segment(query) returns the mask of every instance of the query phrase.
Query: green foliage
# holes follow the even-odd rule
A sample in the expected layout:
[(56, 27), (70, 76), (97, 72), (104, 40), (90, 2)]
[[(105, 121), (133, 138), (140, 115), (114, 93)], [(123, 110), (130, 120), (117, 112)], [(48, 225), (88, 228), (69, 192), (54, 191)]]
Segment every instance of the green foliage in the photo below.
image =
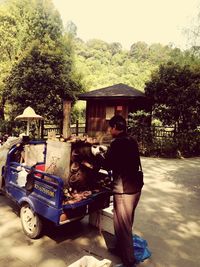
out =
[(10, 136), (15, 135), (13, 136), (18, 136), (21, 132), (22, 131), (26, 132), (25, 131), (25, 126), (24, 122), (5, 120), (0, 120), (0, 138), (4, 136), (6, 134)]
[[(17, 0), (10, 0), (2, 9), (0, 15), (0, 20), (6, 21), (0, 29), (0, 33), (3, 36), (1, 46), (6, 52), (9, 49), (3, 62), (0, 63), (0, 66), (4, 64), (5, 68), (4, 72), (0, 74), (0, 100), (7, 104), (11, 105), (10, 115), (9, 119), (13, 119), (17, 115), (18, 115), (28, 106), (33, 107), (37, 113), (45, 117), (48, 121), (57, 122), (62, 119), (62, 98), (70, 98), (73, 102), (76, 98), (76, 93), (82, 90), (81, 81), (81, 76), (77, 74), (74, 67), (73, 38), (70, 34), (64, 32), (62, 22), (60, 16), (53, 6), (51, 0), (27, 0), (23, 1)], [(5, 26), (9, 29), (7, 34)], [(11, 45), (4, 44), (4, 41)]]
[(143, 90), (145, 83), (150, 77), (152, 66), (147, 63), (136, 62), (132, 61), (128, 51), (122, 49), (121, 43), (113, 43), (109, 44), (103, 41), (94, 39), (89, 41), (85, 43), (79, 39), (76, 39), (75, 46), (75, 57), (77, 70), (83, 74), (83, 80), (85, 85), (88, 90), (102, 87), (118, 83), (123, 83), (128, 84), (139, 89)]
[(133, 136), (138, 142), (141, 154), (145, 156), (173, 157), (178, 157), (182, 156), (187, 157), (200, 155), (200, 132), (198, 129), (194, 130), (184, 130), (178, 133), (175, 128), (169, 128), (161, 126), (151, 125), (149, 121), (151, 117), (151, 114), (141, 111), (137, 111), (139, 112), (129, 114), (128, 128), (129, 134)]
[(144, 42), (139, 42), (132, 44), (132, 45), (130, 49), (130, 55), (133, 59), (133, 60), (141, 62), (141, 61), (144, 62), (148, 59), (148, 54), (149, 50), (148, 45)]
[(183, 67), (177, 64), (172, 63), (168, 63), (168, 64), (160, 66), (158, 71), (152, 76), (152, 80), (146, 83), (145, 91), (146, 95), (150, 98), (153, 104), (153, 112), (154, 116), (162, 121), (163, 125), (171, 125), (177, 127), (178, 133), (184, 129), (196, 129), (200, 122), (199, 114), (200, 106), (200, 74), (199, 70), (194, 71), (187, 66)]
[(151, 125), (151, 114), (148, 112), (146, 112), (142, 110), (138, 110), (137, 112), (133, 113), (129, 113), (129, 116), (128, 121), (129, 127), (133, 129), (134, 127), (137, 128), (140, 126), (146, 126)]
[(71, 118), (71, 123), (73, 124), (77, 122), (75, 121), (80, 121), (78, 122), (83, 123), (85, 122), (85, 105), (83, 106), (82, 107), (81, 103), (75, 103), (77, 104), (73, 105), (72, 109)]
[[(199, 124), (199, 63), (200, 50), (198, 44), (199, 30), (199, 22), (195, 26), (195, 36), (192, 48), (184, 51), (170, 45), (166, 46), (157, 43), (149, 45), (144, 42), (133, 43), (129, 51), (122, 48), (121, 44), (117, 42), (109, 43), (96, 39), (85, 42), (77, 37), (77, 26), (70, 20), (64, 29), (60, 16), (54, 7), (51, 0), (6, 0), (0, 6), (0, 119), (12, 119), (19, 114), (29, 105), (33, 107), (37, 113), (43, 115), (48, 121), (59, 123), (58, 120), (62, 120), (62, 98), (71, 98), (75, 104), (77, 93), (85, 89), (89, 90), (103, 87), (119, 83), (124, 83), (143, 91), (152, 99), (154, 106), (153, 114), (162, 124), (175, 125), (178, 131), (196, 129)], [(74, 106), (72, 110), (72, 121), (84, 117), (84, 108), (80, 109)], [(146, 135), (149, 143), (149, 151), (151, 151), (151, 145), (158, 141), (152, 140), (152, 135), (148, 136), (148, 131), (142, 135)], [(166, 64), (171, 60), (172, 64)]]
[[(32, 45), (29, 50), (25, 51), (24, 55), (18, 63), (13, 66), (12, 70), (6, 82), (6, 95), (9, 101), (9, 103), (13, 105), (12, 116), (19, 114), (28, 106), (33, 107), (38, 114), (41, 114), (49, 120), (53, 120), (56, 118), (62, 117), (62, 102), (61, 98), (65, 96), (65, 90), (67, 93), (67, 86), (65, 81), (67, 80), (71, 62), (70, 58), (65, 58), (62, 49), (56, 48), (51, 39), (46, 37), (46, 41), (45, 46), (38, 41), (35, 41)], [(17, 103), (21, 105), (16, 105)]]
[(198, 129), (194, 129), (196, 130), (186, 130), (176, 134), (175, 139), (178, 149), (182, 155), (187, 157), (192, 156), (199, 156), (200, 154), (200, 133)]
[(73, 38), (76, 37), (77, 33), (77, 27), (72, 21), (68, 21), (66, 27), (65, 31)]
[[(171, 135), (168, 136), (168, 132), (165, 127), (147, 126), (142, 125), (136, 124), (129, 129), (130, 134), (138, 141), (139, 146), (141, 154), (145, 156), (168, 157), (179, 157), (184, 156), (182, 157), (200, 156), (200, 132), (196, 130), (188, 132), (188, 131), (177, 133), (173, 130)], [(163, 135), (159, 135), (159, 130), (162, 130)]]
[(128, 124), (128, 131), (131, 136), (132, 136), (138, 141), (140, 149), (141, 154), (146, 155), (150, 155), (150, 146), (152, 145), (152, 141), (153, 137), (151, 130), (151, 114), (147, 112), (141, 110), (134, 113), (129, 113)]
[(190, 65), (196, 63), (198, 66), (196, 58), (193, 53), (189, 50), (183, 52), (179, 49), (171, 46), (164, 46), (160, 44), (152, 44), (150, 46), (143, 42), (139, 42), (135, 43), (131, 46), (130, 51), (123, 50), (119, 43), (107, 43), (101, 40), (94, 39), (84, 43), (80, 38), (76, 38), (74, 43), (75, 47), (75, 58), (77, 70), (82, 73), (85, 86), (89, 90), (99, 88), (110, 85), (120, 83), (124, 83), (134, 87), (144, 92), (145, 83), (150, 81), (152, 73), (159, 68), (159, 64), (164, 64), (169, 61), (176, 63), (182, 66), (188, 64)]

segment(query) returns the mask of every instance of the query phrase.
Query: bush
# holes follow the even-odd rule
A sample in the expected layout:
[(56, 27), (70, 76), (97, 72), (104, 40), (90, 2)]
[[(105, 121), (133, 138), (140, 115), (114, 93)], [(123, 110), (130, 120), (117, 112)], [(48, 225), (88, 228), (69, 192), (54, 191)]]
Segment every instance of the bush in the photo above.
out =
[(155, 132), (155, 127), (136, 125), (135, 123), (134, 127), (129, 128), (129, 133), (136, 138), (138, 142), (141, 155), (146, 156), (169, 157), (179, 157), (184, 156), (182, 157), (200, 156), (200, 132), (196, 130), (192, 131), (187, 131), (179, 133), (175, 133), (172, 131), (170, 136), (166, 135), (170, 132), (166, 128), (162, 127), (160, 129), (162, 130), (163, 136), (158, 135), (156, 130)]
[(18, 136), (23, 128), (24, 132), (25, 130), (25, 126), (24, 122), (14, 121), (12, 121), (0, 120), (0, 134), (2, 137), (6, 135), (11, 136)]
[(187, 131), (176, 134), (175, 139), (176, 144), (177, 142), (177, 146), (181, 154), (185, 157), (195, 156), (199, 156), (200, 154), (200, 132), (197, 130), (193, 130), (195, 131)]

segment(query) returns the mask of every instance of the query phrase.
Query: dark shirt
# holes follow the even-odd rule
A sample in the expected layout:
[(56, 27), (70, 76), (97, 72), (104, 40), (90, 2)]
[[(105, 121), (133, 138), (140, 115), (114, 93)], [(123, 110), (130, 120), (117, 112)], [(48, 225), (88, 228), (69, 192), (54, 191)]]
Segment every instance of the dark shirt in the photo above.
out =
[(140, 191), (143, 185), (143, 181), (138, 181), (138, 177), (137, 175), (139, 168), (140, 159), (138, 145), (136, 141), (125, 133), (121, 133), (112, 141), (105, 160), (106, 165), (107, 169), (112, 170), (113, 174), (113, 193), (125, 193), (130, 194), (135, 193)]

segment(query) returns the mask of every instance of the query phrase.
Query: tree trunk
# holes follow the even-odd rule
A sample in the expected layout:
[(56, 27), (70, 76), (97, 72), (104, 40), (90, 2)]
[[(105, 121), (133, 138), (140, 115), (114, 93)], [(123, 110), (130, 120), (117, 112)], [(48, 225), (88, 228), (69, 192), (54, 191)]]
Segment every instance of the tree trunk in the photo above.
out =
[(4, 120), (5, 119), (4, 112), (5, 100), (3, 96), (0, 101), (0, 119)]
[(71, 134), (70, 127), (71, 110), (71, 100), (63, 100), (63, 130), (62, 132), (63, 138), (67, 138), (70, 137)]

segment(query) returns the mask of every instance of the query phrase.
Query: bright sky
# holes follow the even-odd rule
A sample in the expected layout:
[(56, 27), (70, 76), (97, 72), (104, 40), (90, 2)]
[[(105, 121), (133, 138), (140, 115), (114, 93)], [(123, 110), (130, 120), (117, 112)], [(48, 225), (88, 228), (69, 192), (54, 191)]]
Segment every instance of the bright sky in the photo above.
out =
[(63, 20), (64, 26), (70, 20), (74, 22), (77, 27), (77, 35), (84, 41), (95, 38), (100, 39), (109, 43), (114, 42), (120, 42), (124, 48), (129, 49), (132, 44), (138, 41), (143, 41), (148, 44), (155, 43), (167, 44), (172, 43), (178, 47), (185, 48), (186, 42), (186, 37), (183, 33), (183, 29), (188, 26), (196, 16), (198, 11), (200, 10), (200, 0), (53, 0), (54, 5), (60, 13)]

